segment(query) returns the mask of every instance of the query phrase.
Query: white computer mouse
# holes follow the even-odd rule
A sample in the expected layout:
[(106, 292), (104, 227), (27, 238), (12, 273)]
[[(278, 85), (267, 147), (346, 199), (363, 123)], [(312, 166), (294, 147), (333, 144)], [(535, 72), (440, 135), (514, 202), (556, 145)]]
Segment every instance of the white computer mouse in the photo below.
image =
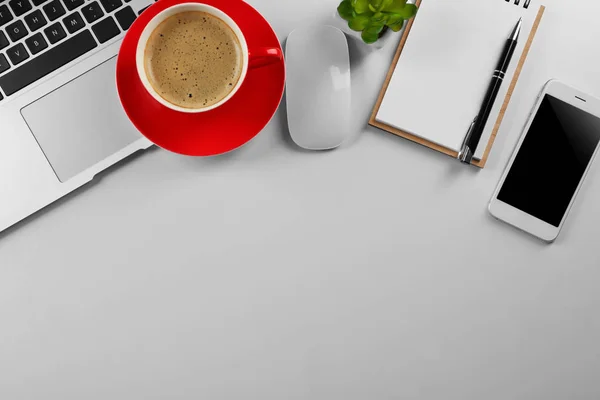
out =
[(286, 99), (289, 130), (293, 141), (302, 148), (313, 150), (324, 150), (338, 147), (350, 135), (351, 89), (350, 67), (348, 46), (346, 38), (342, 31), (332, 26), (313, 26), (294, 30), (288, 37), (285, 50), (287, 75), (286, 82)]

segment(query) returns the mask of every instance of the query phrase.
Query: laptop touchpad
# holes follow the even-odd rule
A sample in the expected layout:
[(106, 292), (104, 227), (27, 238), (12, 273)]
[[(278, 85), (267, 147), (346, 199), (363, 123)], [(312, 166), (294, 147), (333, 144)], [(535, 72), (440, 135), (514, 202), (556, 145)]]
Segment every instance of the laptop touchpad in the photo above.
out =
[(60, 181), (64, 182), (122, 149), (142, 137), (128, 119), (121, 107), (116, 88), (115, 77), (116, 56), (57, 89), (22, 109), (21, 113)]

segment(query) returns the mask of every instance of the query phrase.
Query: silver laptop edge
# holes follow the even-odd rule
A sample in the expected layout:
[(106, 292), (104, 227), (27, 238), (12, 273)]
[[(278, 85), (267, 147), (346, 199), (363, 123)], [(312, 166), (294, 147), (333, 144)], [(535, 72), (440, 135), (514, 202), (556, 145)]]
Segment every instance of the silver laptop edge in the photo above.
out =
[[(60, 181), (22, 115), (22, 109), (115, 56), (118, 52), (124, 32), (119, 35), (18, 92), (8, 97), (3, 92), (4, 98), (0, 103), (0, 232), (90, 181), (100, 172), (137, 151), (150, 147), (151, 143), (140, 135), (138, 139), (79, 173), (64, 182)], [(133, 0), (123, 5), (131, 6), (136, 13), (153, 2), (146, 0)], [(85, 129), (85, 123), (79, 122), (81, 129)], [(112, 71), (112, 81), (114, 84), (114, 71)], [(90, 29), (88, 24), (84, 29)], [(9, 2), (0, 2), (1, 5)]]

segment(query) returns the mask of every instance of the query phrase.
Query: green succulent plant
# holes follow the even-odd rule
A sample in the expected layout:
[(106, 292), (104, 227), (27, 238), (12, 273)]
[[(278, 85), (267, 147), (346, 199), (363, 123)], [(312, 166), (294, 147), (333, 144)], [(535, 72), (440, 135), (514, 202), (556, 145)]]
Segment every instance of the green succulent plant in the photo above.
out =
[(337, 9), (340, 17), (347, 21), (349, 28), (355, 31), (361, 32), (361, 37), (365, 43), (373, 43), (377, 41), (384, 29), (389, 29), (396, 32), (401, 30), (405, 21), (414, 17), (417, 11), (417, 7), (413, 4), (407, 4), (407, 0), (343, 0), (339, 5)]

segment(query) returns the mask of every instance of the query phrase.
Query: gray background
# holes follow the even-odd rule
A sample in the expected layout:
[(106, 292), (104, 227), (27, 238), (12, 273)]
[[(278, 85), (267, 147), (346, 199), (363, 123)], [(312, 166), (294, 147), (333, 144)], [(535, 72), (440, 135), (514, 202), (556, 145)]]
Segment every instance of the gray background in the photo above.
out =
[[(283, 105), (268, 127), (248, 145), (226, 156), (204, 159), (185, 158), (156, 149), (130, 159), (81, 190), (0, 235), (0, 399), (346, 399), (600, 399), (600, 290), (600, 206), (600, 170), (596, 162), (559, 240), (549, 247), (490, 218), (485, 207), (543, 82), (554, 77), (600, 97), (600, 26), (596, 23), (600, 2), (546, 0), (548, 10), (485, 171), (466, 168), (444, 156), (364, 125), (396, 46), (372, 54), (351, 42), (356, 133), (346, 145), (332, 152), (312, 153), (299, 150), (289, 141)], [(282, 40), (297, 26), (330, 19), (336, 0), (252, 0), (252, 4), (270, 20)]]

